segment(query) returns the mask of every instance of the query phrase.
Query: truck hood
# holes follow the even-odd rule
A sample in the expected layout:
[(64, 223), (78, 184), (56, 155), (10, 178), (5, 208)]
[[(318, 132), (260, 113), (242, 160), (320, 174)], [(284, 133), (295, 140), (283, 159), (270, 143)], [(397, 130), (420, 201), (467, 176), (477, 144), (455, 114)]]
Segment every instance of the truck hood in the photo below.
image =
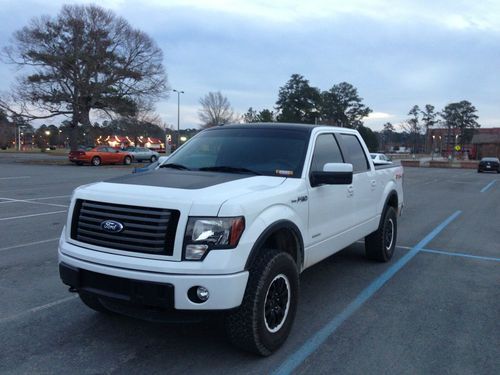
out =
[(217, 215), (222, 204), (228, 200), (240, 196), (273, 188), (283, 183), (286, 179), (285, 177), (265, 176), (257, 176), (246, 174), (241, 174), (195, 171), (183, 171), (168, 169), (158, 169), (151, 172), (132, 174), (89, 185), (77, 190), (75, 198), (100, 201), (106, 201), (110, 203), (178, 209), (182, 212), (189, 212), (189, 216)]

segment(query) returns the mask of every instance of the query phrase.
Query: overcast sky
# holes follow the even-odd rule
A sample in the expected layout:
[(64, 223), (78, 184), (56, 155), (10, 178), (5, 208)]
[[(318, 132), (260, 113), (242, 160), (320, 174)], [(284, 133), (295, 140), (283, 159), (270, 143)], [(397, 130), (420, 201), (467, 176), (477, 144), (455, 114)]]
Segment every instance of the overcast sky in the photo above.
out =
[[(439, 111), (448, 103), (468, 99), (478, 110), (480, 124), (485, 127), (500, 127), (500, 1), (470, 1), (336, 0), (263, 1), (221, 0), (196, 1), (184, 0), (144, 0), (139, 2), (120, 0), (100, 0), (97, 4), (111, 9), (154, 38), (163, 51), (170, 87), (186, 92), (181, 97), (181, 128), (198, 127), (199, 98), (211, 91), (220, 91), (226, 95), (237, 113), (243, 114), (250, 106), (257, 110), (274, 107), (279, 89), (295, 73), (302, 74), (312, 85), (324, 90), (343, 80), (354, 85), (366, 104), (374, 111), (365, 124), (378, 131), (387, 120), (395, 124), (405, 119), (412, 105), (434, 104)], [(43, 14), (56, 15), (64, 1), (52, 0), (38, 1), (32, 0), (14, 1), (0, 0), (0, 47), (7, 45), (12, 33), (27, 24), (30, 19)], [(167, 123), (177, 126), (177, 98), (175, 94), (157, 104), (157, 111)], [(10, 66), (0, 64), (0, 91), (8, 90), (16, 73)]]

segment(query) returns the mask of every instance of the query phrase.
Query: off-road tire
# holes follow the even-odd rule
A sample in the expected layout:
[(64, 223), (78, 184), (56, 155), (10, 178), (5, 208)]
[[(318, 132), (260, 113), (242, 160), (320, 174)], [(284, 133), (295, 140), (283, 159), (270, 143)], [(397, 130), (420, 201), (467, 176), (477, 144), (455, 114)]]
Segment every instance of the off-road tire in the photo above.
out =
[(123, 160), (123, 164), (126, 165), (130, 165), (132, 161), (131, 157), (129, 156), (125, 156)]
[(397, 217), (395, 209), (392, 207), (388, 206), (384, 211), (378, 230), (365, 237), (365, 255), (370, 259), (382, 262), (388, 262), (392, 257), (394, 253), (397, 237)]
[[(292, 327), (297, 307), (299, 286), (299, 278), (297, 266), (289, 254), (272, 249), (264, 249), (251, 267), (245, 294), (241, 306), (227, 315), (225, 321), (226, 331), (229, 339), (235, 346), (262, 356), (267, 356), (279, 348), (286, 340)], [(286, 306), (284, 310), (283, 317), (279, 317), (283, 309), (278, 306), (272, 304), (276, 300), (278, 305), (284, 303)], [(285, 289), (276, 290), (277, 284), (284, 285)], [(278, 295), (283, 296), (289, 291), (287, 298), (274, 298)], [(278, 316), (277, 320), (280, 324), (273, 325), (276, 321), (271, 321)], [(268, 305), (267, 313), (275, 315), (266, 315), (266, 301)]]
[(97, 156), (94, 156), (91, 160), (91, 165), (93, 166), (97, 166), (101, 165), (101, 158)]
[(106, 309), (102, 303), (99, 300), (97, 296), (81, 291), (79, 293), (80, 300), (88, 307), (98, 312), (103, 313), (107, 313), (107, 314), (111, 313), (110, 310)]

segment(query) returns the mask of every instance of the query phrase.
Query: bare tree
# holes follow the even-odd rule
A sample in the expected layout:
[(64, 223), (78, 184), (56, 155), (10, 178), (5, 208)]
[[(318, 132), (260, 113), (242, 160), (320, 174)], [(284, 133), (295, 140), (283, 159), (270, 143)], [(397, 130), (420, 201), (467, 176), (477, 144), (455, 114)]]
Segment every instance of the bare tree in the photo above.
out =
[(418, 153), (418, 147), (419, 139), (421, 134), (422, 128), (420, 121), (420, 113), (421, 115), (420, 109), (418, 105), (414, 105), (408, 113), (409, 116), (412, 116), (407, 120), (400, 124), (401, 129), (406, 132), (409, 133), (413, 141), (413, 153)]
[[(71, 119), (71, 128), (75, 129), (80, 124), (90, 124), (90, 110), (99, 110), (111, 114), (130, 116), (136, 114), (138, 100), (145, 102), (152, 102), (160, 97), (168, 88), (161, 50), (147, 34), (132, 27), (126, 20), (103, 8), (93, 5), (65, 5), (56, 17), (45, 16), (33, 19), (29, 25), (14, 33), (12, 45), (3, 50), (4, 60), (28, 71), (18, 78), (10, 96), (0, 101), (0, 106), (10, 114), (20, 115), (27, 119), (41, 119), (64, 115)], [(76, 147), (76, 138), (72, 137), (72, 148)]]
[(219, 92), (209, 92), (206, 96), (200, 99), (200, 103), (202, 107), (198, 112), (199, 117), (202, 122), (202, 128), (207, 128), (228, 123), (234, 121), (234, 113), (231, 107), (229, 100)]

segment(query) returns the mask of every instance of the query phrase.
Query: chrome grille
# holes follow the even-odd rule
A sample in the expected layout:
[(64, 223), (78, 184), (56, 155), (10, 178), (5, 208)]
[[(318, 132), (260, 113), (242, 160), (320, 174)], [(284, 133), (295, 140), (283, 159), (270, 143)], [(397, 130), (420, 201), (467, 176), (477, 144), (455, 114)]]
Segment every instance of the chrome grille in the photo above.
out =
[[(131, 206), (85, 200), (77, 200), (74, 211), (72, 220), (71, 237), (81, 242), (121, 250), (162, 255), (172, 255), (179, 216), (179, 211), (157, 208)], [(123, 225), (123, 230), (118, 233), (111, 233), (101, 229), (101, 223), (107, 220), (117, 221)]]

